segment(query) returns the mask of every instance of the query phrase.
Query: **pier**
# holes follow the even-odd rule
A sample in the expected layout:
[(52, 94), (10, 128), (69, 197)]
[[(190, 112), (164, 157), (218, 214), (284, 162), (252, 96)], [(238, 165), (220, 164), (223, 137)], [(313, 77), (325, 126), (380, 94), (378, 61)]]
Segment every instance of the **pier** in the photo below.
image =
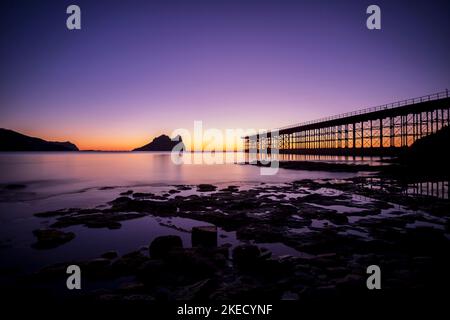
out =
[(371, 156), (394, 156), (400, 154), (404, 149), (413, 144), (416, 140), (433, 133), (450, 124), (450, 105), (449, 90), (441, 92), (364, 109), (292, 125), (253, 135), (243, 137), (245, 151), (269, 152), (274, 148), (278, 148), (279, 153), (300, 154)]

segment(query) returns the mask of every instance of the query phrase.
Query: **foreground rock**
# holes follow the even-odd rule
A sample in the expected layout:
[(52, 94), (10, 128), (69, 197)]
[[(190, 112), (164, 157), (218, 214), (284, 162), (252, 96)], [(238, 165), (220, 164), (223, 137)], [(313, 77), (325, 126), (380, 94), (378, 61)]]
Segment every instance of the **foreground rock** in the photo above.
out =
[(209, 184), (199, 184), (197, 187), (197, 191), (202, 192), (211, 192), (216, 190), (217, 188), (216, 186)]
[(192, 230), (192, 246), (195, 247), (202, 247), (200, 246), (209, 247), (216, 247), (217, 245), (217, 227), (215, 226), (202, 226), (198, 227), (194, 227)]
[(149, 248), (149, 252), (151, 257), (155, 259), (161, 258), (167, 256), (173, 249), (182, 247), (182, 241), (180, 237), (176, 236), (172, 236), (168, 235), (170, 236), (160, 236), (153, 240)]
[[(375, 180), (370, 182), (371, 188), (367, 188), (369, 178), (358, 177), (344, 180), (304, 180), (278, 185), (259, 185), (251, 189), (235, 192), (236, 188), (218, 190), (209, 186), (201, 188), (209, 192), (185, 196), (177, 195), (156, 199), (157, 195), (143, 194), (137, 197), (122, 196), (112, 201), (107, 209), (67, 209), (37, 214), (52, 220), (54, 227), (81, 224), (91, 227), (92, 223), (107, 227), (110, 223), (149, 215), (157, 217), (183, 217), (199, 221), (199, 226), (192, 229), (193, 248), (183, 248), (181, 238), (175, 235), (156, 238), (149, 247), (118, 257), (113, 254), (104, 255), (100, 258), (80, 263), (94, 281), (109, 280), (114, 284), (124, 277), (134, 282), (118, 287), (112, 286), (100, 295), (94, 294), (95, 299), (109, 299), (120, 301), (135, 298), (145, 300), (190, 299), (216, 300), (229, 299), (295, 299), (320, 301), (349, 295), (353, 298), (363, 296), (368, 292), (365, 284), (367, 266), (375, 264), (383, 267), (383, 290), (397, 294), (410, 290), (425, 292), (446, 288), (450, 283), (450, 269), (449, 200), (423, 197), (405, 198), (396, 184), (385, 185)], [(240, 243), (235, 245), (230, 258), (230, 246), (217, 246), (217, 228), (235, 232)], [(257, 243), (270, 243), (281, 244), (296, 249), (297, 256), (279, 257)], [(200, 221), (210, 223), (206, 227)]]
[(32, 245), (33, 248), (38, 249), (49, 249), (57, 247), (62, 245), (70, 241), (75, 238), (75, 234), (72, 232), (64, 232), (59, 230), (53, 229), (40, 229), (33, 231), (33, 233), (37, 239), (37, 242)]

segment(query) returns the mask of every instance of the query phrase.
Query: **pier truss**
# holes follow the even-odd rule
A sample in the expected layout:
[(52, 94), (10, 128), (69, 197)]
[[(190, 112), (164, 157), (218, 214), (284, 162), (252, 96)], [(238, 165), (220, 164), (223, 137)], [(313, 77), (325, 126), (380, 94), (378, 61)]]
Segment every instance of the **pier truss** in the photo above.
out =
[(419, 139), (437, 131), (450, 124), (450, 99), (448, 90), (416, 98), (399, 101), (392, 103), (293, 125), (254, 135), (244, 137), (244, 147), (246, 152), (253, 150), (270, 152), (271, 148), (278, 148), (280, 153), (339, 155), (369, 155), (385, 156), (396, 155)]

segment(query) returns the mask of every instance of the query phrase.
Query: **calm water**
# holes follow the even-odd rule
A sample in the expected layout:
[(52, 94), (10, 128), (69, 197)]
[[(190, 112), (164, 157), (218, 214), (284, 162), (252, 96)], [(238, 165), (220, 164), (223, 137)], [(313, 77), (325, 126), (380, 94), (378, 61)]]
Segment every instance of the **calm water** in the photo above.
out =
[[(260, 176), (260, 168), (253, 166), (234, 164), (234, 160), (229, 158), (226, 164), (207, 165), (203, 164), (191, 164), (175, 165), (171, 160), (170, 153), (106, 153), (100, 152), (66, 153), (0, 153), (0, 266), (2, 270), (13, 268), (11, 272), (34, 270), (48, 264), (75, 259), (94, 258), (109, 250), (117, 250), (121, 255), (148, 244), (158, 235), (177, 234), (182, 238), (185, 246), (190, 246), (190, 234), (165, 226), (169, 224), (188, 230), (197, 225), (207, 225), (207, 223), (181, 218), (164, 218), (148, 217), (123, 222), (120, 230), (90, 229), (80, 226), (71, 227), (64, 230), (75, 232), (76, 238), (67, 244), (51, 250), (34, 250), (30, 246), (35, 240), (32, 234), (32, 230), (45, 227), (52, 222), (45, 219), (33, 217), (33, 213), (72, 207), (88, 208), (103, 204), (117, 197), (119, 193), (129, 189), (159, 194), (167, 192), (175, 184), (188, 184), (211, 183), (221, 186), (236, 185), (248, 187), (262, 183), (282, 183), (305, 178), (346, 178), (355, 174), (321, 172), (280, 170), (275, 176)], [(265, 246), (278, 255), (295, 254), (295, 250), (281, 244), (268, 244)], [(219, 243), (239, 244), (234, 233), (219, 230)], [(185, 157), (202, 157), (201, 154), (186, 154)]]
[[(129, 152), (117, 153), (98, 152), (72, 153), (56, 152), (36, 153), (0, 153), (0, 184), (23, 184), (28, 185), (26, 191), (35, 192), (40, 195), (76, 191), (94, 187), (113, 186), (150, 186), (180, 184), (217, 183), (222, 184), (265, 182), (270, 183), (284, 182), (297, 179), (310, 178), (345, 177), (350, 175), (321, 172), (280, 170), (275, 176), (261, 176), (259, 167), (234, 164), (240, 155), (231, 153), (224, 157), (225, 164), (197, 164), (201, 161), (206, 161), (210, 160), (200, 153), (194, 154), (184, 154), (183, 159), (186, 164), (189, 160), (191, 164), (176, 165), (171, 160), (170, 153), (133, 153)], [(345, 160), (339, 157), (326, 157), (320, 158), (314, 157), (309, 159), (330, 161), (335, 160), (340, 162)], [(366, 162), (357, 158), (355, 161)], [(284, 154), (279, 157), (290, 157)], [(217, 159), (222, 155), (218, 154)]]

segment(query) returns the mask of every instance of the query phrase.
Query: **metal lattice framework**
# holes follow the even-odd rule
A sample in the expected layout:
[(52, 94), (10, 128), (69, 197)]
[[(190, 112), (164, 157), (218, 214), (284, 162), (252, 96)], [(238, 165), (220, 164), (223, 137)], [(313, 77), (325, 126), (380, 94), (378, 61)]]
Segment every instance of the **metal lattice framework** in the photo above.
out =
[(352, 155), (394, 155), (420, 138), (435, 132), (450, 124), (450, 101), (448, 89), (446, 91), (411, 99), (404, 100), (384, 105), (301, 123), (249, 136), (244, 137), (244, 151), (255, 150), (270, 150), (277, 147), (280, 153), (321, 154)]

